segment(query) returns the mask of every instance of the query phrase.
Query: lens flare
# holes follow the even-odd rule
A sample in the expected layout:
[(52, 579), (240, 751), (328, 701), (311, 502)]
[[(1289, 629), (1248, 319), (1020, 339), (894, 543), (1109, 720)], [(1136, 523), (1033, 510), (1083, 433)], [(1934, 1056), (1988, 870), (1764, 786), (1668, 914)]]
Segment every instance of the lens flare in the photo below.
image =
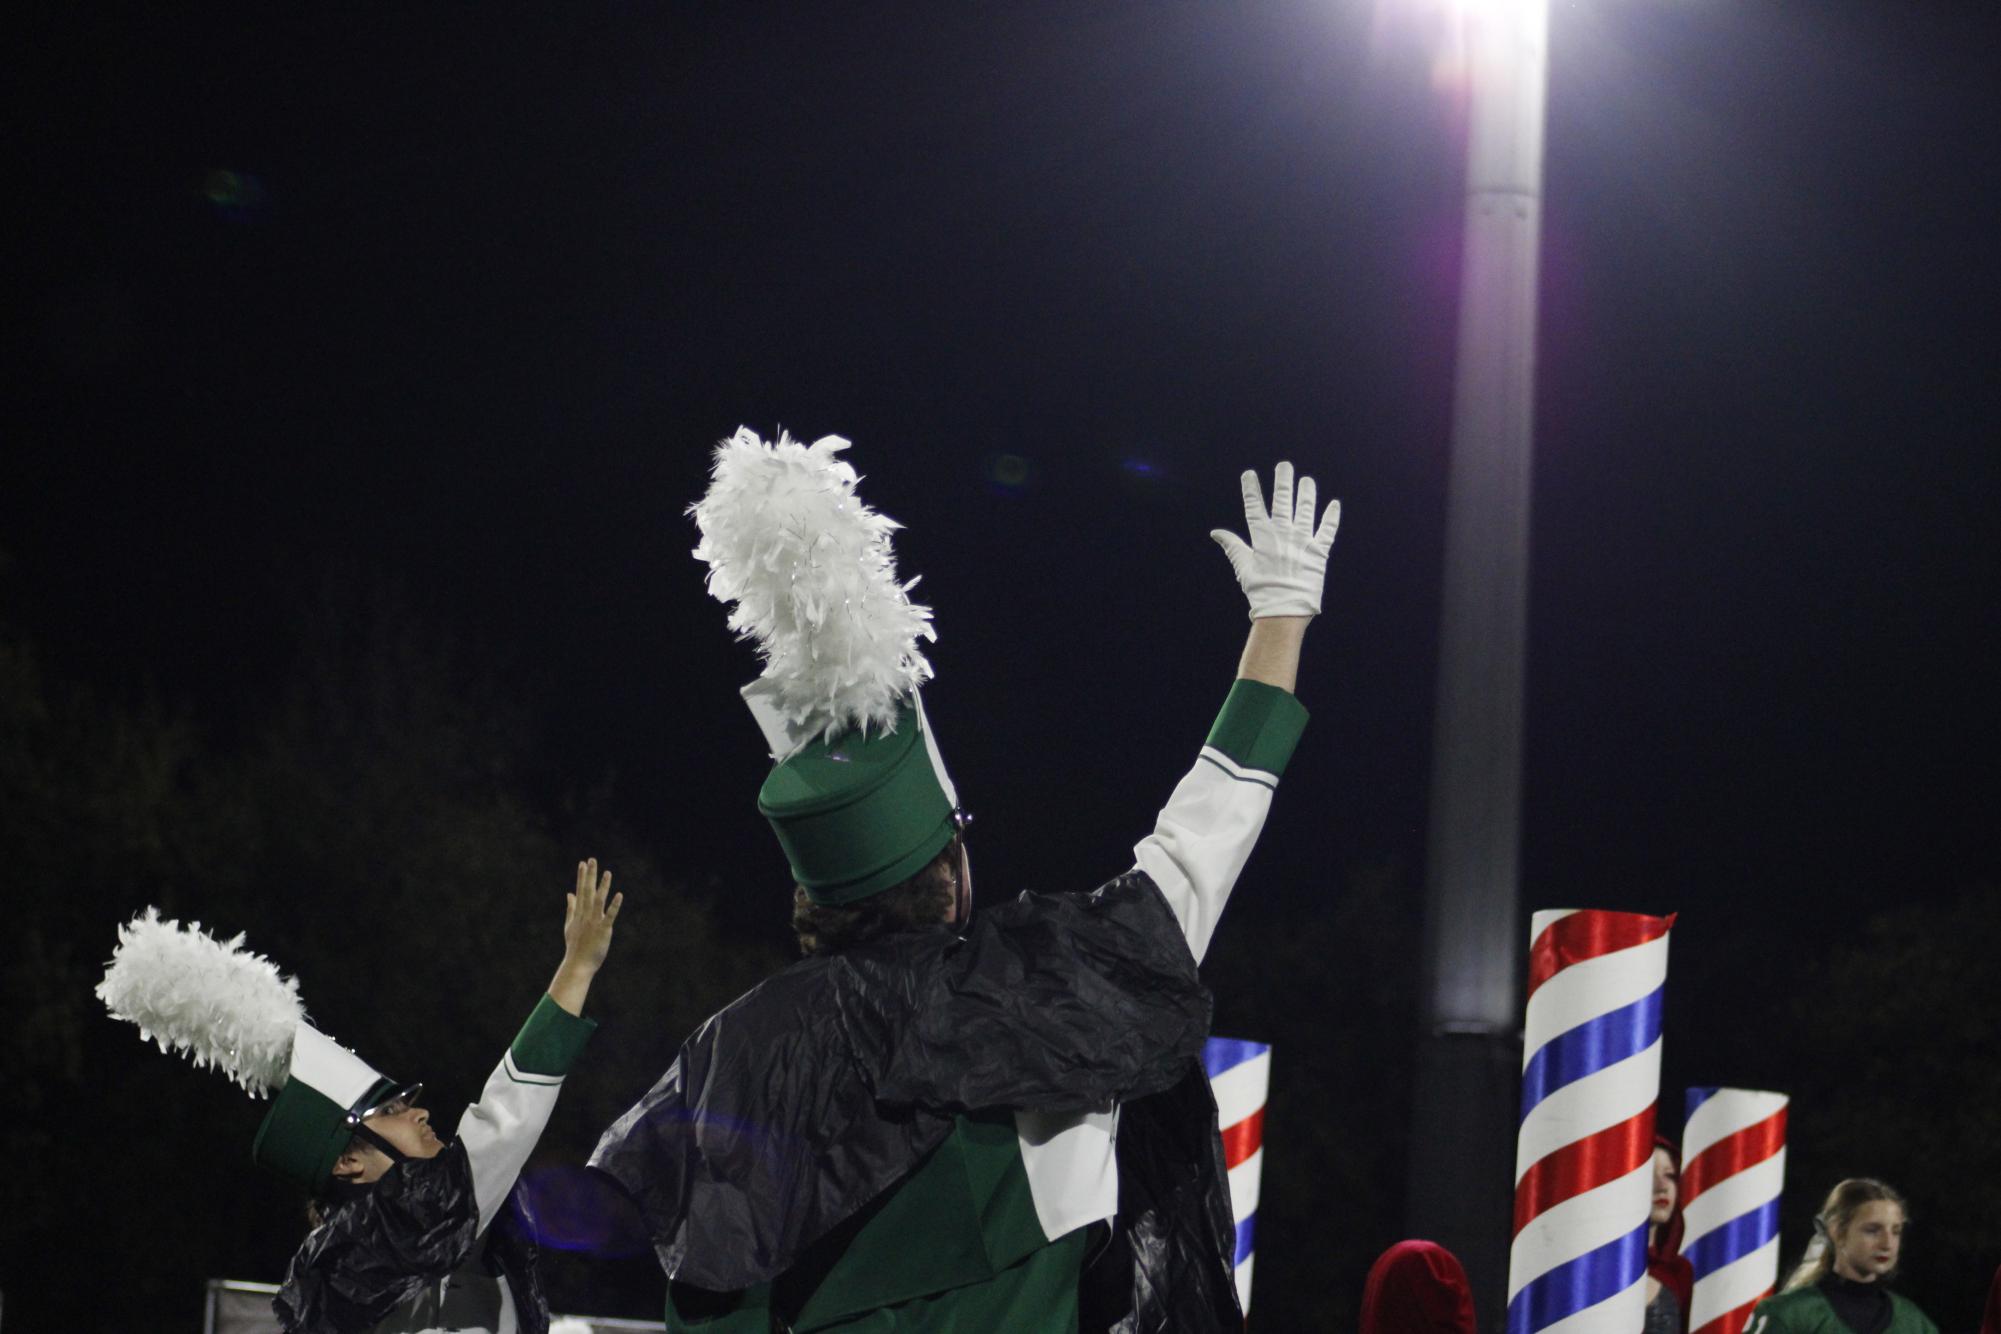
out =
[(988, 456), (984, 464), (984, 470), (989, 489), (999, 495), (1018, 496), (1032, 486), (1036, 470), (1029, 459), (1017, 453), (1003, 452)]
[(231, 222), (245, 223), (258, 221), (270, 210), (270, 195), (258, 178), (250, 174), (222, 168), (214, 168), (204, 173), (199, 192), (219, 217)]
[(578, 1166), (558, 1166), (532, 1172), (521, 1179), (517, 1201), (528, 1230), (538, 1244), (551, 1249), (588, 1254), (607, 1260), (639, 1255), (650, 1248), (650, 1238), (636, 1208), (609, 1179)]

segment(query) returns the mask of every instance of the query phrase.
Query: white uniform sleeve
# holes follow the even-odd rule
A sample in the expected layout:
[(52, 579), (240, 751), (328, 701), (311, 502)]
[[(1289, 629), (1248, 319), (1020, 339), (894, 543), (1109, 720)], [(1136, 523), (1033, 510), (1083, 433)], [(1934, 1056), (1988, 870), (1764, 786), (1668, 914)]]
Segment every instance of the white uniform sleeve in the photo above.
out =
[[(1278, 779), (1304, 727), (1307, 712), (1289, 692), (1241, 679), (1233, 687), (1194, 768), (1177, 786), (1151, 834), (1134, 848), (1137, 864), (1157, 885), (1178, 920), (1196, 961), (1202, 959), (1220, 914), (1260, 832)], [(1046, 1236), (1056, 1237), (1085, 1224), (1117, 1214), (1118, 1176), (1115, 1148), (1119, 1110), (1102, 1113), (1015, 1112), (1017, 1137), (1038, 1218)]]
[(596, 1025), (590, 1020), (570, 1016), (545, 995), (486, 1083), (479, 1101), (468, 1109), (458, 1126), (458, 1139), (467, 1152), (472, 1170), (481, 1234), (493, 1220), (531, 1154), (555, 1106), (565, 1075)]
[(1306, 711), (1289, 691), (1241, 679), (1234, 686), (1193, 769), (1177, 784), (1152, 833), (1135, 847), (1136, 865), (1155, 882), (1178, 920), (1198, 963), (1204, 956), (1227, 899), (1259, 836), (1281, 773), (1305, 724)]

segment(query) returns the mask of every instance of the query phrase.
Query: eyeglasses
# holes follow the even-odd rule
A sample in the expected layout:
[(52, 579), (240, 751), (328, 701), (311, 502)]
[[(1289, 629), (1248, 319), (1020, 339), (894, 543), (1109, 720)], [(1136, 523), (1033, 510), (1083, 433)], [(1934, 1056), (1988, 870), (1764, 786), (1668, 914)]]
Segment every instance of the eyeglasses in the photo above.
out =
[(353, 1126), (371, 1118), (401, 1115), (418, 1106), (424, 1089), (422, 1082), (406, 1086), (392, 1097), (366, 1110), (351, 1111), (347, 1117), (348, 1125)]

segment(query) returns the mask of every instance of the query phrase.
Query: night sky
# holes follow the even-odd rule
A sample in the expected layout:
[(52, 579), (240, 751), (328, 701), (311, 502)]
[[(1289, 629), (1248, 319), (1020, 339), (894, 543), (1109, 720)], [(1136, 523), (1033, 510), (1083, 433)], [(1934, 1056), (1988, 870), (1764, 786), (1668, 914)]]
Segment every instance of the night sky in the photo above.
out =
[[(777, 924), (785, 870), (751, 803), (765, 760), (733, 692), (756, 672), (688, 554), (710, 446), (737, 427), (849, 436), (865, 499), (906, 524), (898, 552), (938, 625), (929, 708), (976, 829), (983, 890), (1082, 888), (1120, 870), (1221, 703), (1244, 630), (1241, 597), (1206, 530), (1239, 523), (1235, 474), (1290, 457), (1345, 509), (1299, 692), (1315, 714), (1233, 913), (1311, 913), (1351, 866), (1388, 862), (1421, 883), (1461, 193), (1461, 106), (1431, 50), (1439, 21), (1413, 2), (1217, 3), (654, 5), (377, 15), (276, 8), (106, 16), (70, 6), (25, 35), (10, 302), (21, 316), (0, 509), (0, 597), (63, 671), (119, 694), (158, 693), (227, 735), (290, 661), (300, 600), (326, 579), (381, 580), (498, 661), (531, 709), (547, 783), (612, 783), (620, 813), (665, 865), (743, 871), (725, 915)], [(1985, 5), (1557, 0), (1552, 26), (1523, 851), (1524, 904), (1682, 911), (1677, 955), (1729, 937), (1781, 947), (1797, 931), (1996, 884), (2001, 438), (2001, 108)]]

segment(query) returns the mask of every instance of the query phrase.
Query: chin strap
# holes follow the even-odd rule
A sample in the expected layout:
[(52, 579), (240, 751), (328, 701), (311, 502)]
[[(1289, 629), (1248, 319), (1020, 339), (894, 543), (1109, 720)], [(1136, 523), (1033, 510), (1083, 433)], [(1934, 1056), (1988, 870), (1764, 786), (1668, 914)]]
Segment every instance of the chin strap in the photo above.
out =
[(353, 1127), (354, 1134), (367, 1142), (390, 1158), (392, 1162), (400, 1164), (409, 1160), (409, 1156), (361, 1122), (357, 1121)]

